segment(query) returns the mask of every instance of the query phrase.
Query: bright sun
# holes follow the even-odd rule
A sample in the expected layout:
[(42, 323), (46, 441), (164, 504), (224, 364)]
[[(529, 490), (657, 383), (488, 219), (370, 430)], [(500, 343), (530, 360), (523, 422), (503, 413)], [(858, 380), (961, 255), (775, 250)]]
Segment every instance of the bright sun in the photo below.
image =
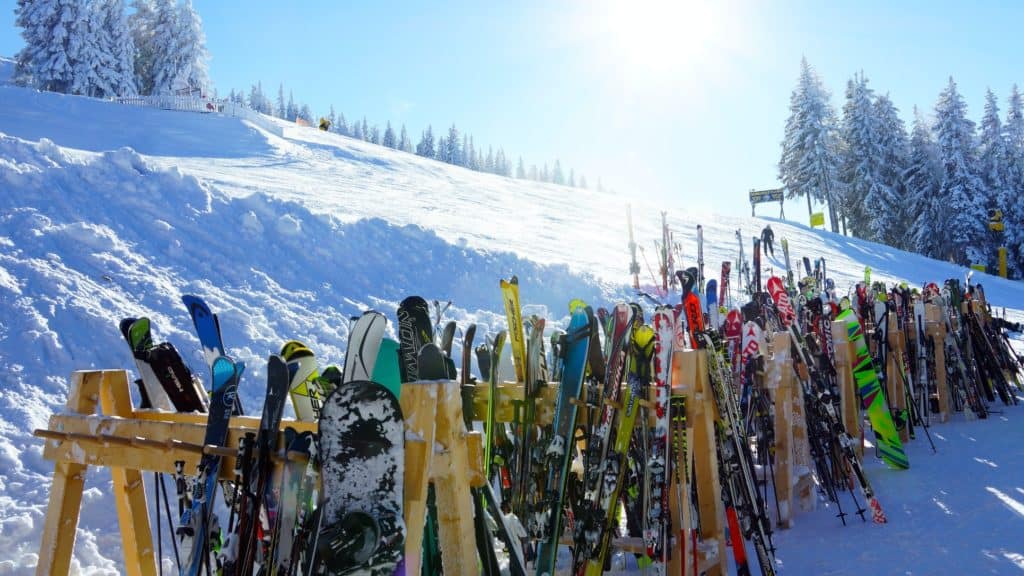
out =
[(624, 79), (654, 81), (661, 83), (676, 83), (678, 75), (684, 75), (711, 57), (722, 41), (723, 27), (720, 4), (690, 0), (605, 0), (586, 4), (587, 20), (596, 25), (600, 35), (593, 39), (597, 44), (603, 60), (617, 68)]

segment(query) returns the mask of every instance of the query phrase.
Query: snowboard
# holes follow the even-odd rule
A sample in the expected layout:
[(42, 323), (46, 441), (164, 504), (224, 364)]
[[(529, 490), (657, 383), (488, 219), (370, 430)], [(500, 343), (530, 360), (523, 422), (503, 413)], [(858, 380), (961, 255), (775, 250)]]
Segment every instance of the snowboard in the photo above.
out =
[(403, 515), (404, 459), (404, 426), (401, 408), (395, 396), (386, 387), (371, 381), (359, 380), (343, 383), (325, 399), (320, 412), (318, 450), (321, 461), (322, 490), (316, 552), (319, 567), (329, 575), (362, 574), (373, 576), (392, 576), (403, 558), (405, 531)]

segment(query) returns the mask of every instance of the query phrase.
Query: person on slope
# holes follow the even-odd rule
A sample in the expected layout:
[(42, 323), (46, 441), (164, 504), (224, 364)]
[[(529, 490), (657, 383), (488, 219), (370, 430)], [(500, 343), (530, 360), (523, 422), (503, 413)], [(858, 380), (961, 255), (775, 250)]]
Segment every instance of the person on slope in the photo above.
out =
[(774, 248), (773, 244), (774, 240), (774, 234), (769, 223), (763, 230), (761, 236), (761, 241), (765, 254), (774, 257)]

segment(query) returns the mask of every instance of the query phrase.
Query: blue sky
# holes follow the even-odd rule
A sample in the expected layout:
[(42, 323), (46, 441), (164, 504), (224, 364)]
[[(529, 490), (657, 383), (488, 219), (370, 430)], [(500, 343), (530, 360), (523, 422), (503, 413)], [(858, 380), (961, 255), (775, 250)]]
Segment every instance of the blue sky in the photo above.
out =
[[(453, 123), (474, 135), (477, 145), (501, 145), (513, 159), (521, 155), (527, 165), (557, 159), (595, 183), (598, 177), (624, 196), (644, 196), (676, 206), (732, 214), (748, 213), (747, 189), (778, 187), (776, 164), (790, 96), (804, 54), (833, 93), (833, 105), (840, 110), (846, 80), (862, 69), (876, 91), (890, 94), (908, 125), (914, 104), (929, 112), (950, 74), (957, 80), (973, 119), (979, 120), (985, 88), (992, 87), (1003, 106), (1012, 83), (1023, 81), (1019, 59), (1024, 43), (1018, 40), (1024, 2), (827, 2), (727, 0), (716, 2), (633, 0), (478, 2), (345, 2), (322, 0), (287, 3), (265, 0), (193, 0), (207, 31), (211, 77), (221, 94), (259, 81), (274, 94), (281, 82), (319, 115), (332, 104), (350, 119), (366, 116), (371, 123), (406, 124), (414, 140), (429, 123), (437, 130)], [(13, 55), (22, 43), (13, 22), (14, 0), (0, 0), (0, 54)], [(787, 206), (788, 216), (806, 218), (806, 208), (797, 202)], [(758, 213), (776, 215), (774, 207), (762, 206)]]

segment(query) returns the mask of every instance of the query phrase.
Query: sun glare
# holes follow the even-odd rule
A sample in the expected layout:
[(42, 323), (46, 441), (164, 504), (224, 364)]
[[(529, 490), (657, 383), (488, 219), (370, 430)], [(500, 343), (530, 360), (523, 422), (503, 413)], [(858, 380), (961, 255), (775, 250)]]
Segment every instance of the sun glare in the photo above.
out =
[(688, 0), (608, 0), (591, 6), (601, 22), (609, 58), (626, 77), (640, 77), (663, 76), (660, 80), (671, 80), (673, 76), (682, 74), (700, 64), (700, 60), (710, 57), (722, 31), (715, 3)]

